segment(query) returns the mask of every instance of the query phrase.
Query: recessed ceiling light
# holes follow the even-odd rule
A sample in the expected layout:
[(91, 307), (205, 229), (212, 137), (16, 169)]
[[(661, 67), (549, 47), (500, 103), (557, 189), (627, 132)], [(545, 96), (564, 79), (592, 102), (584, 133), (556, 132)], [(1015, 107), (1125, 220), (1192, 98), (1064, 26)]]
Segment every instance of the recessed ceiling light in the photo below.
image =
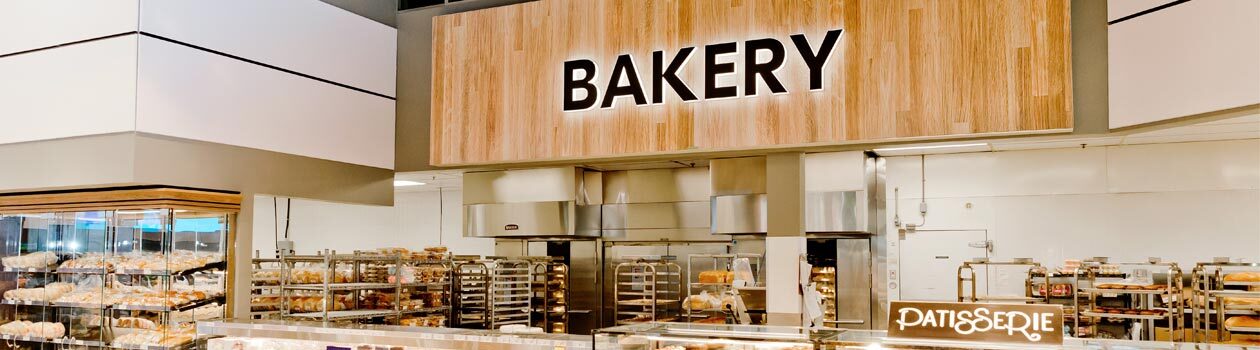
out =
[(426, 183), (414, 181), (404, 180), (395, 180), (394, 182), (394, 186), (397, 187), (416, 186), (425, 185)]

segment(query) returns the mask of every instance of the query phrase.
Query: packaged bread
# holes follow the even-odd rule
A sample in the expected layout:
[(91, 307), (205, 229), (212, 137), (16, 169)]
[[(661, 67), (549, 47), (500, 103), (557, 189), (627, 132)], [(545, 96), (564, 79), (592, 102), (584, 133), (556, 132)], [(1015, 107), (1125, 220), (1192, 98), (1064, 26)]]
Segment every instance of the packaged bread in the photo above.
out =
[(1235, 316), (1228, 318), (1225, 322), (1226, 327), (1243, 327), (1260, 328), (1260, 317), (1250, 316)]
[(1238, 272), (1226, 274), (1222, 279), (1226, 282), (1260, 282), (1260, 272)]

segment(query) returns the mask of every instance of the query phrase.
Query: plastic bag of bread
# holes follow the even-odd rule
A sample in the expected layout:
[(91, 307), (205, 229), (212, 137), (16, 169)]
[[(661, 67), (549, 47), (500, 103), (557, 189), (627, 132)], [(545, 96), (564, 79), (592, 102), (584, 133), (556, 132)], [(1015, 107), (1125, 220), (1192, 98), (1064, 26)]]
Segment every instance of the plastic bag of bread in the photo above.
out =
[(687, 297), (684, 301), (684, 307), (690, 310), (708, 310), (720, 308), (722, 300), (711, 294), (706, 291), (701, 291), (701, 293)]

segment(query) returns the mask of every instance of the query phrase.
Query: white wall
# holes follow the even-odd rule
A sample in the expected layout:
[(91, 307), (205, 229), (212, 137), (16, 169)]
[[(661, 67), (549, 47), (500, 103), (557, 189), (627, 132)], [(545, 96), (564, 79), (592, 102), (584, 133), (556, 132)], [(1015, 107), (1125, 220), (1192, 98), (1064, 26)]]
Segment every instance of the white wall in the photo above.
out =
[[(1187, 2), (1108, 26), (1110, 127), (1117, 128), (1260, 103), (1260, 39), (1260, 0), (1213, 0)], [(1114, 19), (1160, 5), (1165, 1), (1127, 0), (1110, 0), (1109, 5), (1110, 18)]]
[[(395, 206), (390, 207), (344, 204), (298, 199), (293, 199), (289, 232), (298, 254), (310, 254), (327, 248), (343, 252), (390, 247), (401, 247), (416, 250), (429, 246), (444, 245), (457, 254), (480, 255), (492, 255), (494, 251), (493, 239), (462, 238), (462, 194), (457, 191), (442, 191), (441, 214), (439, 218), (439, 192), (398, 192), (395, 197)], [(254, 226), (254, 247), (268, 257), (275, 246), (274, 218), (276, 214), (271, 197), (257, 196), (256, 200)], [(286, 199), (279, 198), (280, 231), (283, 231)]]
[(317, 0), (241, 0), (189, 1), (142, 0), (139, 26), (142, 31), (348, 85), (393, 97), (395, 92), (397, 30), (391, 27)]
[(83, 40), (136, 31), (138, 19), (138, 0), (96, 1), (53, 0), (12, 0), (0, 2), (0, 33), (5, 33), (0, 43), (0, 55), (53, 46)]
[(129, 0), (98, 2), (17, 0), (0, 2), (0, 34), (0, 87), (0, 144), (133, 131), (246, 147), (392, 170), (394, 158), (395, 85), (397, 30), (317, 0), (183, 2), (158, 0)]
[[(130, 131), (135, 127), (136, 50), (137, 35), (128, 35), (59, 48), (21, 54), (0, 58), (0, 144), (42, 140)], [(5, 34), (0, 43), (8, 41), (9, 35)], [(0, 15), (4, 11), (0, 5)]]
[(203, 141), (247, 147), (389, 169), (393, 169), (395, 105), (394, 101), (257, 65), (149, 37), (141, 37), (135, 126), (138, 131)]
[[(1196, 263), (1224, 255), (1260, 263), (1260, 139), (1243, 140), (937, 155), (928, 155), (925, 160), (928, 212), (924, 230), (986, 230), (994, 243), (993, 260), (1029, 257), (1052, 267), (1061, 266), (1064, 259), (1109, 256), (1115, 261), (1143, 261), (1150, 256), (1178, 262), (1187, 273)], [(889, 157), (886, 168), (889, 199), (888, 225), (892, 228), (893, 188), (900, 189), (900, 218), (909, 223), (919, 223), (920, 157)], [(993, 291), (1010, 291), (1021, 286), (1024, 277), (1005, 272), (993, 278), (1000, 283)], [(932, 253), (906, 250), (906, 244), (900, 244), (899, 257)], [(907, 236), (930, 235), (935, 233), (921, 232)]]

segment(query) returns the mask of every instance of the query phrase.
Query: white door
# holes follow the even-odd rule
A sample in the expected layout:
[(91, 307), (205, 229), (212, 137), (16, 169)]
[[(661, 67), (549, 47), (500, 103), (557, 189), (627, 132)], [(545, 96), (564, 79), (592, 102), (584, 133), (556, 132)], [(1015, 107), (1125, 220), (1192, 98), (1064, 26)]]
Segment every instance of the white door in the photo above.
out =
[[(988, 250), (984, 248), (973, 248), (968, 244), (987, 241), (987, 232), (976, 230), (967, 231), (919, 231), (906, 234), (905, 239), (899, 243), (901, 300), (920, 300), (955, 301), (957, 297), (957, 271), (963, 262), (978, 257), (988, 257)], [(976, 269), (982, 283), (978, 287), (978, 294), (984, 295), (984, 269)]]

